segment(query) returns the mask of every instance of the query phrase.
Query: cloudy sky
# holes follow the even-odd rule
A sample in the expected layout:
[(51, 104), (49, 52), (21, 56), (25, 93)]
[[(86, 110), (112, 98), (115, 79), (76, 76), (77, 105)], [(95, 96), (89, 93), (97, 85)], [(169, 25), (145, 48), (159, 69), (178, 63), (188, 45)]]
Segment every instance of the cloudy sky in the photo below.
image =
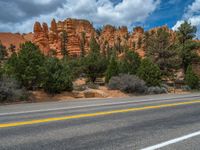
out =
[[(89, 19), (97, 28), (105, 24), (111, 24), (116, 26), (127, 25), (130, 30), (135, 26), (142, 26), (147, 29), (157, 26), (166, 25), (175, 30), (181, 24), (183, 20), (188, 20), (200, 30), (200, 0), (0, 0), (0, 32), (31, 32), (35, 21), (45, 22), (50, 23), (53, 17), (57, 20), (63, 20), (70, 17), (75, 18)], [(198, 33), (200, 38), (200, 31), (199, 33)]]

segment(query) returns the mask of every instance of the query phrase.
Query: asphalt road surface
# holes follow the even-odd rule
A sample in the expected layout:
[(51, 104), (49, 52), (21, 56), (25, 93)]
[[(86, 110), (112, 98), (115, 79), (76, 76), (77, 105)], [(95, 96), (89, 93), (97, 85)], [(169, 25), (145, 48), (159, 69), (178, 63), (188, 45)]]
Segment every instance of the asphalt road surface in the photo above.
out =
[(150, 150), (158, 149), (167, 150), (200, 150), (200, 93), (184, 95), (164, 95), (150, 96), (126, 98), (108, 99), (76, 100), (56, 102), (8, 105), (0, 106), (0, 150), (58, 150), (135, 150), (139, 149)]

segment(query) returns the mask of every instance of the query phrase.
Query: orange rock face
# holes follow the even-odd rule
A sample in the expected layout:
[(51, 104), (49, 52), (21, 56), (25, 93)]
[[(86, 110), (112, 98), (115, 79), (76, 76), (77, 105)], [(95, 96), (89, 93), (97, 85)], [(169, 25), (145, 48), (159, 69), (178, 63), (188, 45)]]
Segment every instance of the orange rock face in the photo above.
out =
[(28, 40), (23, 37), (27, 35), (22, 35), (18, 33), (15, 34), (11, 33), (0, 33), (0, 40), (4, 46), (7, 46), (5, 47), (9, 48), (11, 44), (15, 45), (17, 50), (18, 48), (19, 50), (20, 44), (21, 44), (27, 41)]
[[(15, 45), (18, 50), (20, 45), (21, 44), (27, 41), (31, 41), (38, 45), (44, 54), (48, 54), (51, 50), (55, 50), (57, 53), (57, 55), (60, 59), (62, 56), (61, 52), (64, 46), (70, 56), (77, 57), (81, 55), (83, 49), (86, 55), (89, 51), (89, 45), (91, 37), (94, 36), (97, 40), (103, 53), (111, 48), (116, 47), (126, 47), (134, 51), (138, 52), (141, 57), (145, 57), (145, 48), (144, 39), (145, 33), (143, 28), (139, 27), (134, 28), (133, 32), (129, 33), (127, 27), (123, 26), (118, 28), (110, 25), (106, 25), (104, 26), (100, 35), (96, 32), (94, 27), (90, 22), (86, 20), (72, 19), (65, 19), (67, 20), (57, 22), (54, 18), (51, 23), (50, 27), (45, 23), (42, 24), (37, 21), (34, 25), (33, 33), (26, 34), (20, 35), (22, 34), (4, 33), (0, 33), (0, 41), (8, 48), (11, 44)], [(163, 26), (152, 29), (148, 31), (149, 35), (154, 32), (155, 32), (160, 28), (167, 30), (170, 34), (170, 39), (175, 41), (176, 34), (166, 26)], [(66, 34), (66, 38), (67, 39), (63, 40), (64, 31)], [(199, 52), (200, 55), (200, 49)]]
[[(87, 53), (89, 50), (89, 42), (93, 34), (94, 36), (95, 34), (95, 30), (91, 23), (89, 21), (83, 20), (72, 19), (68, 19), (64, 21), (59, 21), (57, 24), (54, 18), (51, 23), (51, 27), (49, 29), (47, 25), (47, 24), (44, 23), (42, 27), (41, 26), (38, 22), (35, 23), (34, 28), (34, 36), (33, 41), (42, 49), (43, 49), (45, 54), (47, 54), (48, 53), (50, 49), (56, 50), (58, 57), (61, 57), (61, 53), (62, 45), (66, 45), (66, 48), (69, 55), (75, 57), (80, 56), (81, 52), (81, 42), (83, 33), (85, 34), (84, 38), (84, 49)], [(64, 32), (66, 33), (66, 38), (64, 42), (63, 40), (63, 36)]]

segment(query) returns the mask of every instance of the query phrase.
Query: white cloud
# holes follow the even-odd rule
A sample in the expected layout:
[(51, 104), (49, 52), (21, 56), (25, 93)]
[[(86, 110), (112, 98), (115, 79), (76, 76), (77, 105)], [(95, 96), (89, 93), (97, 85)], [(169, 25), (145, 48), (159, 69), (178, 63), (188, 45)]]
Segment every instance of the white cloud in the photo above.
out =
[[(160, 2), (160, 0), (124, 0), (121, 2), (115, 5), (109, 0), (65, 0), (65, 1), (62, 6), (58, 8), (53, 12), (49, 14), (43, 14), (34, 17), (25, 21), (12, 24), (0, 24), (0, 30), (6, 27), (7, 30), (16, 32), (18, 31), (23, 32), (27, 32), (32, 31), (32, 27), (34, 22), (37, 20), (37, 21), (50, 23), (50, 22), (52, 18), (56, 18), (58, 20), (63, 20), (69, 17), (84, 19), (87, 19), (91, 21), (96, 26), (100, 26), (106, 24), (111, 24), (117, 26), (126, 25), (130, 27), (132, 24), (145, 21), (148, 16), (156, 9)], [(44, 1), (40, 0), (42, 3), (47, 3), (53, 1), (51, 0), (46, 0)], [(35, 0), (33, 1), (38, 2), (39, 0)]]
[(173, 28), (171, 29), (176, 30), (177, 30), (177, 29), (183, 22), (183, 20), (187, 20), (189, 22), (193, 25), (197, 27), (198, 31), (197, 36), (200, 37), (200, 31), (199, 33), (200, 29), (200, 0), (195, 0), (192, 4), (188, 6), (188, 7), (183, 15), (183, 16), (182, 20), (177, 21), (177, 22)]

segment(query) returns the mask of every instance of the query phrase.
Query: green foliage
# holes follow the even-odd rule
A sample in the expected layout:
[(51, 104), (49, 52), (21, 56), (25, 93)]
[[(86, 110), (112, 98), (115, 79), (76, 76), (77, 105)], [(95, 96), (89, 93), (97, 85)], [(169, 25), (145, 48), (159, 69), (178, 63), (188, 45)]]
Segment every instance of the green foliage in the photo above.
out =
[(120, 73), (131, 74), (136, 74), (141, 62), (141, 59), (139, 55), (137, 55), (139, 54), (133, 51), (127, 50), (125, 54), (125, 56), (120, 63)]
[(1, 40), (0, 42), (0, 63), (3, 59), (4, 61), (5, 56), (7, 56), (7, 52), (6, 47), (2, 45)]
[(86, 37), (86, 33), (84, 32), (82, 32), (81, 37), (82, 35), (81, 40), (81, 45), (80, 43), (81, 52), (81, 57), (84, 57), (85, 55), (85, 51)]
[(76, 80), (74, 79), (81, 77), (79, 76), (84, 76), (85, 66), (85, 59), (87, 58), (68, 58), (67, 60), (65, 59), (63, 60), (69, 67), (70, 68), (73, 80)]
[(142, 45), (142, 38), (140, 37), (139, 37), (138, 42), (137, 46), (138, 44), (138, 49), (140, 49)]
[(61, 52), (64, 57), (68, 56), (67, 45), (66, 46), (67, 40), (67, 32), (65, 31), (62, 32), (61, 45)]
[(101, 54), (100, 53), (100, 47), (95, 38), (93, 37), (95, 36), (92, 36), (90, 42), (90, 49), (91, 53)]
[(198, 47), (199, 49), (200, 45), (200, 44), (196, 43), (198, 42), (193, 41), (193, 39), (196, 35), (197, 28), (186, 21), (178, 28), (177, 34), (178, 36), (178, 48), (180, 52), (180, 56), (182, 60), (182, 66), (185, 72), (186, 72), (187, 69), (189, 65), (191, 65), (193, 61), (197, 56), (196, 52), (195, 52)]
[(86, 71), (84, 71), (86, 75), (89, 79), (91, 82), (95, 82), (96, 78), (103, 76), (103, 75), (105, 72), (107, 68), (107, 62), (106, 58), (101, 55), (100, 55), (97, 53), (90, 53), (85, 59), (84, 66), (84, 70)]
[(196, 27), (191, 25), (192, 24), (186, 21), (183, 23), (182, 23), (178, 29), (177, 33), (178, 37), (180, 43), (183, 44), (187, 41), (193, 39), (195, 37), (196, 37), (197, 28)]
[(186, 83), (190, 88), (195, 89), (199, 88), (199, 78), (198, 77), (194, 72), (192, 68), (192, 66), (188, 66), (186, 73), (185, 79)]
[(110, 79), (114, 76), (117, 76), (119, 74), (119, 70), (118, 63), (115, 56), (112, 56), (107, 69), (106, 74), (106, 82), (108, 83)]
[(120, 76), (112, 77), (110, 80), (108, 85), (109, 89), (116, 90), (120, 90), (127, 93), (145, 93), (147, 89), (147, 87), (144, 81), (138, 78), (137, 76), (133, 75), (123, 74), (118, 75)]
[(44, 61), (45, 59), (43, 54), (41, 52), (37, 46), (30, 42), (26, 42), (25, 44), (21, 45), (21, 49), (18, 55), (15, 52), (8, 61), (6, 65), (6, 69), (8, 74), (13, 75), (22, 85), (28, 89), (32, 89), (41, 87), (44, 75), (44, 65), (43, 67)]
[(170, 36), (168, 32), (164, 29), (159, 29), (159, 30), (151, 35), (152, 36), (147, 35), (145, 35), (149, 37), (145, 40), (146, 44), (147, 52), (147, 56), (155, 63), (158, 65), (163, 75), (169, 76), (172, 75), (174, 70), (180, 67), (180, 61), (181, 61), (178, 54), (179, 54), (175, 47), (175, 43), (172, 43), (170, 40)]
[(100, 52), (100, 48), (97, 42), (94, 37), (92, 37), (90, 43), (90, 52), (88, 56), (86, 58), (85, 56), (84, 63), (84, 71), (88, 78), (91, 82), (95, 82), (96, 78), (101, 77), (105, 72), (107, 68), (107, 61), (106, 57), (102, 56), (102, 54)]
[(68, 64), (65, 63), (58, 59), (54, 57), (49, 57), (51, 58), (47, 58), (45, 64), (45, 78), (43, 86), (44, 90), (49, 93), (54, 94), (59, 93), (63, 91), (71, 91), (73, 88), (72, 80), (71, 76), (71, 72), (69, 68)]
[(143, 59), (145, 60), (142, 60), (141, 64), (138, 70), (137, 75), (146, 82), (148, 86), (159, 86), (161, 82), (161, 72), (158, 66), (152, 62), (148, 59)]

